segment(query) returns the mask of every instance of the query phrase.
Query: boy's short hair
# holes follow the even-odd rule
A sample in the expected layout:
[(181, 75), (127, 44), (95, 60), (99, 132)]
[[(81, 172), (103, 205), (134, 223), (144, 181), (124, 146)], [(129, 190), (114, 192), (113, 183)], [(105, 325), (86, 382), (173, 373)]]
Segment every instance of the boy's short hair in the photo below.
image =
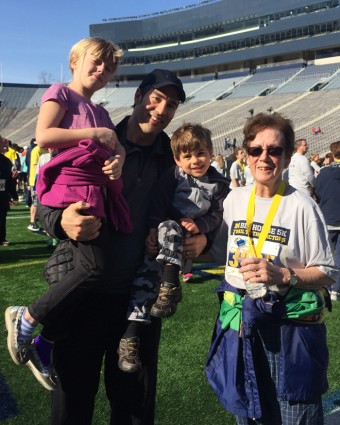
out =
[(173, 154), (176, 159), (179, 159), (181, 152), (187, 152), (198, 149), (202, 145), (206, 147), (212, 155), (213, 147), (211, 137), (211, 131), (205, 127), (200, 124), (185, 123), (174, 132), (171, 138), (171, 147)]
[(89, 37), (83, 39), (79, 41), (71, 48), (69, 58), (69, 67), (73, 75), (72, 63), (84, 57), (88, 50), (93, 47), (93, 51), (91, 52), (95, 57), (100, 59), (107, 64), (111, 69), (111, 66), (114, 73), (120, 61), (120, 59), (123, 55), (123, 50), (119, 48), (119, 46), (110, 41), (97, 37)]

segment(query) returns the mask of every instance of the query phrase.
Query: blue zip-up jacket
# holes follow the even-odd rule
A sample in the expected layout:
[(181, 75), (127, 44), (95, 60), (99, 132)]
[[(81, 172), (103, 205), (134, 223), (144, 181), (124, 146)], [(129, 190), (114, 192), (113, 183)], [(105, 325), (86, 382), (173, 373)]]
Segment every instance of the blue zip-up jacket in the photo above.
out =
[[(326, 329), (324, 324), (316, 324), (308, 325), (280, 319), (280, 311), (273, 308), (272, 312), (268, 311), (264, 312), (266, 320), (274, 320), (280, 322), (281, 344), (279, 372), (278, 399), (292, 401), (318, 401), (321, 395), (327, 391), (328, 387), (327, 375), (328, 353), (326, 342)], [(258, 389), (252, 354), (252, 338), (244, 332), (239, 337), (239, 332), (231, 328), (223, 330), (218, 316), (213, 334), (212, 341), (206, 365), (206, 377), (224, 408), (237, 416), (253, 418), (260, 418), (262, 414)], [(241, 291), (225, 282), (219, 287), (218, 292), (230, 291), (241, 295)], [(249, 311), (242, 309), (242, 321), (249, 323), (249, 317), (244, 317)], [(263, 322), (258, 325), (263, 327)]]

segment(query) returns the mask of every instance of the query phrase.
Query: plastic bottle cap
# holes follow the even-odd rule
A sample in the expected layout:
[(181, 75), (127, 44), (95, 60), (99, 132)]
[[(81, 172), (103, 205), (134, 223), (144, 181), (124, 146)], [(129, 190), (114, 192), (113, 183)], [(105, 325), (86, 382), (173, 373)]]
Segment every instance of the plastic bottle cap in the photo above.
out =
[(246, 243), (247, 242), (243, 239), (240, 239), (236, 241), (237, 246), (240, 247), (244, 246)]

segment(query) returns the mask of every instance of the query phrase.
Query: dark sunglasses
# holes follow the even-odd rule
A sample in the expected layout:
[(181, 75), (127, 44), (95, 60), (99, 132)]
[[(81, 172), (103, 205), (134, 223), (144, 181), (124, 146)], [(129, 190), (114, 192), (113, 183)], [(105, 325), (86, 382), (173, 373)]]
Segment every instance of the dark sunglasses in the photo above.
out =
[(280, 157), (284, 151), (284, 148), (283, 148), (279, 146), (273, 146), (275, 147), (270, 147), (263, 149), (265, 148), (259, 147), (248, 147), (247, 149), (247, 153), (251, 156), (256, 157), (261, 156), (261, 155), (265, 149), (267, 151), (269, 156), (276, 157)]

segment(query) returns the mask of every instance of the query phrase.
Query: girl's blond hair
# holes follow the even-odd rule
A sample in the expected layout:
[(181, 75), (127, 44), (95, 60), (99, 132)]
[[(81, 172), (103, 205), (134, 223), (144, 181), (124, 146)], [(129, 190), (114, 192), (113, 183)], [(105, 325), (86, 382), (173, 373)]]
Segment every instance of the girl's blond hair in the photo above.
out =
[(119, 46), (110, 41), (101, 38), (95, 37), (88, 37), (90, 38), (85, 38), (79, 41), (71, 48), (69, 58), (69, 65), (72, 75), (73, 73), (72, 64), (80, 59), (82, 59), (90, 48), (94, 48), (90, 53), (97, 58), (102, 60), (108, 67), (112, 68), (112, 72), (115, 71), (120, 61), (120, 59), (123, 55), (123, 50), (120, 49)]

